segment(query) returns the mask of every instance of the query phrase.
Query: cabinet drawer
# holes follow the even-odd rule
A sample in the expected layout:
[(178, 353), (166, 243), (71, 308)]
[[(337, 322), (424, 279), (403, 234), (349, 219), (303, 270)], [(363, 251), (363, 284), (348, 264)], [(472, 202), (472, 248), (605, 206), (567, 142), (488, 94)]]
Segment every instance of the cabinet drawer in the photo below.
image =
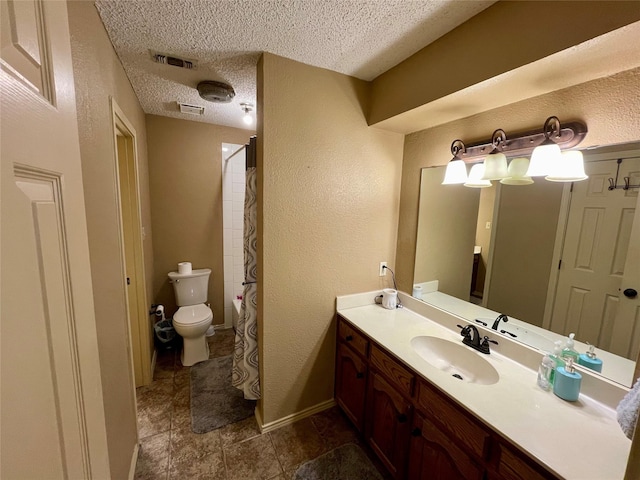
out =
[(423, 381), (419, 382), (417, 402), (419, 408), (425, 412), (431, 420), (435, 422), (454, 439), (464, 446), (479, 459), (488, 459), (490, 436), (482, 427), (473, 421), (463, 412), (458, 408), (450, 403), (443, 397)]
[(411, 372), (401, 365), (395, 360), (374, 345), (371, 352), (371, 364), (379, 370), (401, 393), (409, 397), (413, 395), (414, 389), (415, 377)]
[(534, 464), (534, 462), (525, 457), (522, 453), (512, 449), (501, 442), (497, 447), (499, 458), (497, 464), (497, 468), (498, 478), (505, 480), (549, 480), (559, 478), (545, 470), (540, 466)]
[(338, 323), (338, 334), (339, 340), (346, 343), (357, 352), (361, 355), (366, 358), (368, 353), (369, 341), (363, 336), (338, 316), (339, 325)]

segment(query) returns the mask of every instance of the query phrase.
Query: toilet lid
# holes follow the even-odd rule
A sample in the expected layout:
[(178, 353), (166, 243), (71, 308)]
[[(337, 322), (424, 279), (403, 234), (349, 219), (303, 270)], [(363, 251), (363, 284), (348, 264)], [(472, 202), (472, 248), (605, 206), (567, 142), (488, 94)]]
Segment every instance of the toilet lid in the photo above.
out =
[(192, 325), (212, 320), (213, 316), (211, 309), (204, 304), (199, 304), (195, 305), (180, 307), (174, 316), (173, 321), (176, 323), (183, 325)]

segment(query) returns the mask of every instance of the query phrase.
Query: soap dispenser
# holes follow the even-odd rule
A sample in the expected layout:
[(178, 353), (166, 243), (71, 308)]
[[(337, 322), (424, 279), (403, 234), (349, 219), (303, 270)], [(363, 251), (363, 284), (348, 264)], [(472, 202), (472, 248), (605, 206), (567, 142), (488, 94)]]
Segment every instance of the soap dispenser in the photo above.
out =
[(550, 357), (554, 364), (553, 369), (550, 376), (550, 384), (554, 384), (555, 374), (558, 367), (565, 367), (565, 362), (562, 356), (562, 340), (558, 340), (554, 342), (554, 350)]
[(579, 355), (578, 363), (597, 372), (602, 372), (603, 363), (601, 359), (597, 358), (593, 345), (589, 345), (589, 350), (584, 354)]
[(562, 356), (566, 362), (569, 358), (573, 359), (574, 363), (578, 362), (579, 357), (579, 353), (574, 349), (574, 341), (575, 333), (571, 333), (567, 339), (565, 345), (564, 349), (562, 351)]
[(553, 387), (553, 391), (556, 396), (568, 401), (574, 401), (578, 400), (581, 384), (582, 377), (581, 374), (575, 371), (573, 358), (569, 357), (564, 367), (558, 367), (556, 371)]

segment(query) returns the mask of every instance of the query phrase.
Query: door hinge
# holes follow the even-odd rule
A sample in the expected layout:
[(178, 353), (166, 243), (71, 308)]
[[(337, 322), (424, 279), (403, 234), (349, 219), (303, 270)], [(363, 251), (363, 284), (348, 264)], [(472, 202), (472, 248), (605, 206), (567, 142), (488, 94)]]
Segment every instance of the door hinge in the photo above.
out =
[(130, 277), (127, 277), (126, 279), (127, 285), (130, 285), (131, 284)]
[(561, 269), (562, 259), (559, 260), (558, 268), (559, 270)]

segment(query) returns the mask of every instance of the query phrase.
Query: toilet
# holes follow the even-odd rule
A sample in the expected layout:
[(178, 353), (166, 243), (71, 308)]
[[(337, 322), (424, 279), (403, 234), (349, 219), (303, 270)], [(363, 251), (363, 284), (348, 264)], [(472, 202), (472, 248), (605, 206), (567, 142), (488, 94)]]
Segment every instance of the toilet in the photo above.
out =
[(191, 366), (209, 358), (209, 347), (205, 335), (213, 320), (213, 314), (210, 308), (206, 305), (208, 289), (208, 283), (211, 271), (210, 269), (196, 269), (188, 273), (169, 272), (168, 275), (174, 289), (176, 302), (179, 307), (173, 318), (173, 325), (176, 331), (183, 339), (183, 346), (181, 356), (181, 361), (184, 366)]

